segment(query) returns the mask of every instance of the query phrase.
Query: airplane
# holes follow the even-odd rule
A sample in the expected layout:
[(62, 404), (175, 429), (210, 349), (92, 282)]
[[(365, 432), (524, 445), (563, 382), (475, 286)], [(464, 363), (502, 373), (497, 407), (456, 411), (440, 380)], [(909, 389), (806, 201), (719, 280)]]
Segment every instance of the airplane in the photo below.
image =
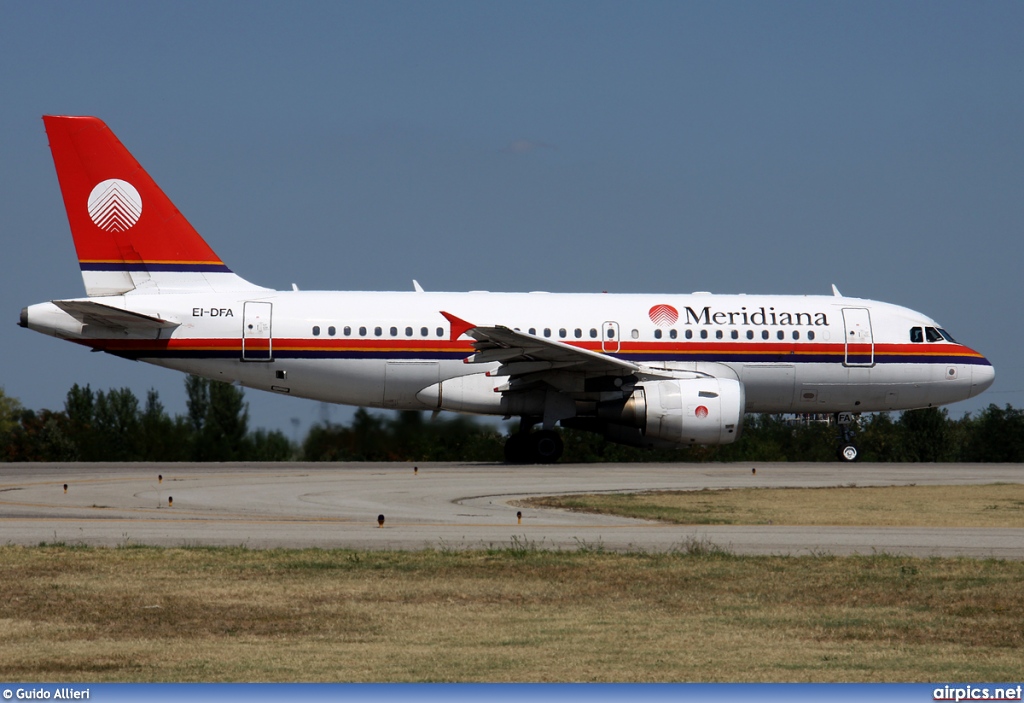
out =
[[(740, 436), (745, 413), (850, 414), (934, 407), (974, 397), (994, 383), (994, 368), (983, 355), (957, 342), (932, 318), (901, 306), (841, 295), (833, 284), (832, 295), (594, 294), (459, 292), (427, 292), (417, 283), (406, 292), (279, 291), (252, 284), (229, 269), (101, 119), (83, 116), (43, 116), (85, 287), (86, 297), (38, 303), (21, 310), (20, 326), (117, 356), (260, 390), (334, 403), (396, 410), (451, 411), (521, 419), (504, 446), (508, 463), (556, 462), (564, 450), (556, 425), (595, 432), (614, 442), (644, 447), (678, 447), (732, 443)], [(859, 449), (846, 435), (839, 458), (854, 461)]]

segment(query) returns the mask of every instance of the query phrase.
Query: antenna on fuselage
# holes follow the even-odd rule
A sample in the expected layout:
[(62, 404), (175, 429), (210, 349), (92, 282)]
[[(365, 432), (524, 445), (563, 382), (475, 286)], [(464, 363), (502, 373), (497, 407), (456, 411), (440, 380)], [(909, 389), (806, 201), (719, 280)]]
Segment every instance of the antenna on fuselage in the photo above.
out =
[(835, 284), (832, 284), (832, 291), (834, 296), (837, 297), (843, 297), (842, 295)]
[(418, 293), (422, 293), (425, 291), (416, 279), (413, 279), (413, 281), (414, 291)]

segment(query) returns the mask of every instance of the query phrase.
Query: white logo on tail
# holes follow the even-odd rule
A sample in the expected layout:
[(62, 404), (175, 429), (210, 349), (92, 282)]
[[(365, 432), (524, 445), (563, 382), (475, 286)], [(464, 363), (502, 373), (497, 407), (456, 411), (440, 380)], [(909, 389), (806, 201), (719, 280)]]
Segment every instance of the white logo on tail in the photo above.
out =
[(88, 208), (89, 216), (97, 226), (108, 232), (122, 232), (128, 230), (139, 220), (142, 210), (142, 200), (136, 188), (126, 181), (115, 179), (108, 179), (95, 186), (88, 197)]

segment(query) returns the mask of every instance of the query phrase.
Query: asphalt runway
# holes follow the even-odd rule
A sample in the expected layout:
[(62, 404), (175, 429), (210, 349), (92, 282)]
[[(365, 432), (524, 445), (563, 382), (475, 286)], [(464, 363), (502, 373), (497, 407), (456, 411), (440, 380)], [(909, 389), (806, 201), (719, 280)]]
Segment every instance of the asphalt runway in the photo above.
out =
[[(245, 546), (249, 548), (466, 549), (521, 547), (663, 551), (682, 549), (695, 542), (715, 545), (738, 554), (873, 554), (988, 557), (1024, 560), (1024, 528), (941, 528), (746, 526), (681, 526), (555, 510), (526, 509), (515, 504), (525, 497), (566, 493), (752, 487), (800, 487), (1024, 483), (1023, 465), (871, 464), (758, 464), (754, 475), (751, 464), (681, 464), (513, 466), (479, 464), (397, 464), (292, 464), (10, 464), (0, 466), (0, 543), (26, 545), (60, 542), (77, 545)], [(377, 525), (378, 514), (386, 516), (383, 528)]]

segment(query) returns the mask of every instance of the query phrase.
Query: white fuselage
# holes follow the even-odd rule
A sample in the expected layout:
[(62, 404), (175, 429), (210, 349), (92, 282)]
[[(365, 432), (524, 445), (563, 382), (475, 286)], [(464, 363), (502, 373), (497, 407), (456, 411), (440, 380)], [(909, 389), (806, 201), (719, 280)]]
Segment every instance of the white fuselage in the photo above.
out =
[[(479, 325), (497, 325), (657, 369), (734, 379), (743, 385), (746, 412), (821, 413), (896, 410), (942, 405), (972, 397), (991, 385), (995, 373), (982, 355), (932, 331), (940, 328), (932, 319), (908, 309), (875, 301), (834, 296), (690, 295), (603, 294), (248, 291), (244, 292), (93, 297), (91, 301), (179, 323), (174, 328), (112, 334), (110, 328), (90, 325), (47, 302), (28, 308), (28, 327), (115, 354), (253, 388), (341, 404), (412, 410), (444, 409), (505, 415), (493, 375), (500, 363), (467, 364), (472, 341), (453, 327), (442, 311)], [(463, 386), (475, 390), (454, 403), (425, 390), (451, 379), (472, 376)]]

